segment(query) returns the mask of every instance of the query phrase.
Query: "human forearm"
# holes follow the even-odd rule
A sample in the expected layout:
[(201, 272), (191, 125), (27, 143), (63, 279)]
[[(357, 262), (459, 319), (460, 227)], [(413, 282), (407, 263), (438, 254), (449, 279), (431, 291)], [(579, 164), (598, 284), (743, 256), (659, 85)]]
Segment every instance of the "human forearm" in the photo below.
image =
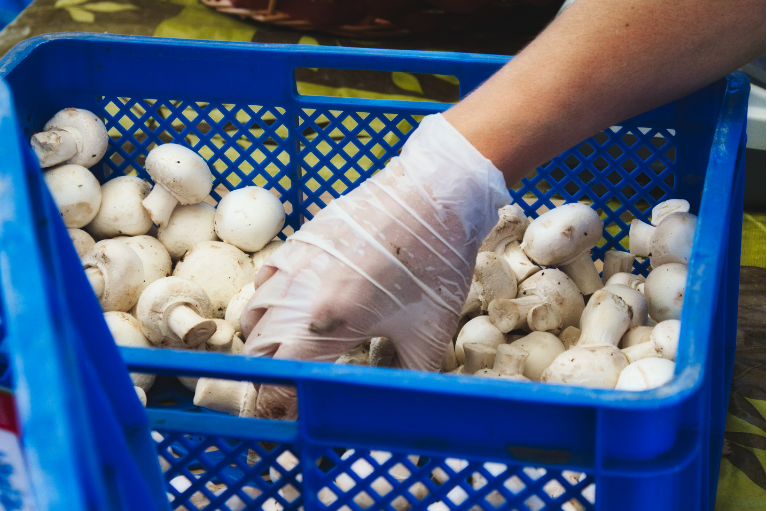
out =
[(654, 0), (578, 0), (512, 61), (475, 92), (444, 114), (446, 119), (502, 171), (509, 185), (517, 182), (533, 168), (576, 143), (616, 122), (660, 105), (696, 90), (758, 56), (764, 51), (765, 25), (765, 3), (761, 0), (739, 0), (724, 2), (713, 0), (684, 0), (673, 2)]

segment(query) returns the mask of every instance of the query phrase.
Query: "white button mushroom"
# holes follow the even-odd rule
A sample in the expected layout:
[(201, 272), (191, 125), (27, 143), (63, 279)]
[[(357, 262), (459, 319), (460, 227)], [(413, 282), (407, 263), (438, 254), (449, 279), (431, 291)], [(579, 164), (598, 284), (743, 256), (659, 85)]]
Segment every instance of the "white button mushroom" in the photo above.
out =
[(141, 295), (137, 308), (137, 316), (143, 333), (155, 345), (172, 348), (193, 348), (209, 339), (216, 331), (216, 324), (211, 318), (211, 302), (201, 287), (193, 282), (177, 277), (166, 277), (150, 284)]
[(482, 369), (492, 368), (495, 362), (496, 348), (485, 344), (475, 343), (464, 343), (463, 346), (465, 361), (463, 374), (471, 375)]
[(665, 216), (660, 224), (656, 227), (650, 242), (651, 253), (649, 254), (651, 265), (656, 268), (664, 264), (673, 263), (689, 264), (697, 222), (697, 216), (687, 213), (673, 213)]
[(141, 260), (144, 272), (144, 282), (140, 290), (141, 293), (151, 283), (162, 278), (170, 276), (172, 268), (172, 264), (170, 256), (164, 246), (155, 238), (145, 235), (141, 235), (133, 237), (121, 236), (114, 239), (124, 243), (134, 250)]
[(82, 259), (83, 256), (91, 250), (95, 243), (94, 239), (86, 232), (80, 229), (71, 229), (67, 229), (68, 233), (78, 255)]
[(255, 272), (257, 273), (269, 257), (274, 252), (286, 242), (279, 240), (275, 240), (270, 242), (260, 250), (256, 252), (252, 255), (252, 260)]
[(529, 378), (524, 376), (524, 370), (526, 361), (529, 357), (529, 352), (517, 345), (509, 344), (511, 345), (498, 345), (495, 355), (492, 371), (505, 379), (510, 379), (518, 381), (529, 381)]
[(602, 288), (592, 296), (582, 314), (580, 324), (581, 334), (577, 346), (594, 345), (608, 345), (617, 346), (622, 336), (628, 329), (632, 320), (632, 310), (620, 296)]
[(187, 252), (182, 260), (178, 262), (173, 272), (174, 276), (180, 277), (196, 283), (202, 288), (210, 299), (213, 309), (213, 317), (221, 319), (225, 317), (226, 309), (233, 296), (247, 284), (255, 282), (255, 274), (251, 260), (249, 256), (232, 245), (221, 242), (201, 242)]
[(480, 247), (479, 252), (492, 251), (496, 251), (503, 248), (507, 242), (522, 240), (524, 234), (530, 223), (520, 206), (512, 204), (503, 207), (498, 210), (499, 219), (496, 225), (486, 237)]
[(561, 328), (578, 325), (584, 306), (583, 296), (574, 282), (561, 271), (549, 268), (533, 275), (518, 285), (517, 298), (510, 300), (503, 299), (492, 302), (488, 309), (490, 319), (504, 334), (514, 329), (529, 328), (527, 321), (530, 310), (542, 304), (549, 304), (557, 308), (561, 319)]
[(61, 163), (65, 163), (91, 167), (97, 163), (104, 155), (108, 146), (109, 138), (104, 123), (94, 114), (87, 110), (72, 108), (67, 108), (56, 113), (44, 126), (44, 131), (33, 135), (30, 142), (42, 168), (48, 167)]
[(237, 332), (241, 332), (240, 319), (247, 303), (255, 292), (255, 286), (253, 282), (249, 282), (242, 287), (232, 298), (226, 308), (226, 312), (224, 318), (235, 330)]
[(645, 277), (641, 275), (633, 275), (635, 274), (621, 272), (612, 275), (605, 283), (606, 286), (616, 284), (625, 285), (631, 288), (643, 292), (640, 288), (645, 282)]
[(658, 357), (673, 361), (676, 359), (681, 328), (681, 321), (674, 319), (659, 322), (652, 330), (650, 336), (650, 342), (646, 342), (625, 348), (622, 351), (628, 358), (631, 363), (646, 358)]
[(485, 344), (494, 348), (501, 344), (505, 343), (506, 339), (505, 335), (501, 332), (492, 324), (487, 316), (479, 316), (469, 321), (461, 330), (458, 335), (455, 346), (455, 354), (458, 365), (465, 364), (465, 356), (463, 346), (467, 343), (480, 343)]
[(113, 240), (102, 240), (94, 245), (92, 249), (82, 258), (82, 263), (89, 281), (95, 293), (104, 312), (113, 311), (128, 311), (136, 304), (144, 281), (144, 272), (141, 260), (134, 250), (121, 241)]
[(632, 346), (650, 341), (650, 338), (653, 327), (647, 326), (638, 326), (629, 329), (622, 338), (620, 345), (622, 349), (628, 348)]
[[(135, 347), (154, 347), (144, 335), (137, 320), (132, 316), (124, 312), (111, 311), (104, 313), (104, 318), (106, 323), (115, 342), (118, 346)], [(148, 392), (154, 383), (156, 378), (154, 374), (136, 373), (129, 373), (135, 387), (136, 386)]]
[(183, 146), (169, 143), (156, 147), (150, 151), (146, 159), (146, 170), (155, 182), (155, 186), (143, 202), (153, 221), (161, 228), (165, 227), (173, 211), (177, 204), (187, 205), (202, 202), (208, 195), (212, 188), (212, 176), (206, 161), (193, 151)]
[(202, 241), (219, 241), (214, 229), (215, 208), (206, 202), (194, 204), (176, 206), (168, 222), (165, 226), (158, 229), (157, 237), (167, 249), (173, 261), (181, 259), (186, 252)]
[(258, 391), (252, 382), (227, 380), (203, 377), (198, 380), (193, 401), (194, 405), (242, 417), (255, 417)]
[[(477, 302), (482, 313), (488, 310), (489, 303), (496, 299), (506, 298), (511, 299), (517, 297), (517, 284), (516, 277), (509, 266), (503, 258), (493, 252), (481, 252), (477, 256), (470, 293), (470, 298), (467, 298), (467, 304)], [(464, 312), (467, 311), (468, 306), (464, 306)], [(476, 302), (472, 297), (476, 295)]]
[(614, 275), (620, 273), (629, 273), (632, 271), (635, 258), (631, 253), (618, 250), (610, 250), (604, 253), (604, 260), (602, 276), (602, 282), (606, 285), (609, 279)]
[[(393, 343), (385, 338), (375, 338), (371, 344), (371, 365), (386, 366), (391, 366), (396, 352)], [(441, 362), (440, 372), (446, 373), (454, 370), (459, 366), (455, 354), (455, 347), (452, 340), (446, 342), (446, 349)], [(382, 342), (375, 344), (375, 339), (384, 339), (390, 343), (391, 356), (389, 356), (387, 351), (384, 351), (386, 344)], [(377, 359), (381, 359), (377, 365), (372, 362)], [(386, 355), (389, 358), (384, 358)]]
[(687, 278), (687, 266), (679, 263), (669, 263), (655, 268), (647, 277), (644, 294), (648, 302), (650, 317), (659, 322), (669, 319), (681, 319), (681, 314)]
[(113, 238), (120, 235), (135, 236), (146, 234), (152, 226), (152, 221), (142, 202), (151, 190), (151, 185), (142, 179), (130, 176), (119, 176), (105, 183), (101, 188), (102, 201), (98, 213), (86, 227), (87, 231), (97, 239)]
[(584, 295), (588, 295), (601, 288), (602, 283), (597, 270), (588, 251), (597, 244), (602, 235), (603, 223), (596, 211), (583, 204), (574, 203), (564, 205), (546, 212), (533, 221), (525, 233), (521, 247), (532, 262), (542, 266), (558, 267), (572, 279)]
[(88, 224), (97, 214), (101, 205), (102, 198), (100, 185), (94, 175), (86, 168), (79, 165), (64, 165), (47, 170), (43, 174), (43, 178), (49, 190), (67, 228), (81, 228)]
[(648, 317), (649, 307), (646, 299), (642, 293), (625, 285), (617, 284), (605, 285), (604, 289), (620, 297), (629, 307), (632, 313), (632, 318), (630, 328), (645, 325)]
[(246, 252), (253, 252), (261, 250), (282, 230), (285, 220), (285, 212), (282, 204), (278, 198), (267, 190), (256, 186), (248, 186), (230, 192), (222, 198), (216, 209), (215, 222), (215, 229), (218, 236), (224, 241), (233, 245)]
[(616, 390), (639, 391), (647, 390), (659, 387), (673, 379), (675, 367), (675, 362), (661, 358), (646, 358), (632, 363), (625, 368), (621, 373), (615, 387)]
[(614, 388), (622, 370), (629, 365), (628, 358), (614, 345), (592, 345), (584, 346), (578, 345), (560, 354), (542, 374), (541, 381), (551, 383), (556, 383), (599, 388)]
[(657, 226), (659, 225), (665, 216), (674, 213), (688, 213), (690, 208), (689, 202), (683, 199), (670, 199), (656, 205), (652, 210), (652, 214), (651, 221), (652, 225)]
[(532, 333), (511, 343), (510, 345), (530, 353), (524, 364), (524, 368), (523, 375), (533, 381), (540, 381), (543, 371), (561, 354), (566, 351), (562, 342), (555, 336), (547, 332), (532, 332)]

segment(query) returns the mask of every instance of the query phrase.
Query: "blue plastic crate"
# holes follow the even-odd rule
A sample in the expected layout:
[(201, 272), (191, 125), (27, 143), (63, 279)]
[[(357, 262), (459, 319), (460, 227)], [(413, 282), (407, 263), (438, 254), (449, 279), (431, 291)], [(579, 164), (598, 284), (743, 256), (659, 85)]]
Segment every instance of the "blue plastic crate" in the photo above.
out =
[[(93, 170), (103, 180), (131, 172), (147, 178), (141, 165), (153, 145), (175, 140), (203, 154), (215, 172), (214, 199), (224, 190), (255, 183), (277, 191), (289, 212), (283, 236), (291, 233), (329, 200), (355, 187), (394, 156), (422, 117), (449, 104), (301, 96), (296, 91), (294, 68), (341, 68), (455, 75), (463, 97), (508, 60), (497, 56), (320, 47), (201, 42), (101, 35), (55, 34), (22, 42), (0, 61), (0, 74), (9, 86), (0, 86), (0, 185), (6, 197), (0, 203), (0, 274), (4, 344), (13, 373), (30, 473), (40, 509), (166, 509), (169, 494), (174, 508), (198, 509), (189, 499), (206, 497), (205, 510), (234, 509), (236, 499), (256, 510), (271, 496), (286, 509), (359, 509), (353, 499), (362, 490), (376, 499), (371, 509), (389, 509), (396, 496), (404, 497), (418, 511), (441, 499), (452, 509), (497, 509), (485, 497), (497, 490), (505, 502), (499, 509), (557, 510), (573, 498), (584, 510), (696, 510), (713, 508), (734, 352), (748, 81), (738, 72), (689, 96), (609, 128), (550, 161), (511, 192), (531, 217), (557, 199), (589, 201), (604, 216), (606, 228), (596, 259), (627, 236), (630, 216), (648, 219), (652, 205), (672, 197), (686, 198), (699, 217), (682, 320), (683, 324), (675, 378), (661, 389), (632, 393), (371, 368), (260, 359), (194, 352), (116, 348), (28, 146), (28, 137), (59, 109), (73, 106), (92, 110), (104, 118), (112, 139), (107, 155)], [(244, 419), (198, 410), (171, 377), (159, 379), (145, 414), (135, 397), (124, 364), (132, 371), (222, 377), (297, 386), (300, 417), (297, 423)], [(347, 494), (336, 488), (334, 480), (357, 461), (375, 468)], [(272, 482), (267, 471), (284, 450), (291, 450), (301, 463)], [(368, 486), (381, 476), (391, 484), (392, 491), (382, 497)], [(289, 503), (277, 492), (288, 484), (301, 489), (301, 497)], [(166, 483), (182, 474), (194, 484), (180, 493)], [(411, 475), (400, 484), (387, 471), (400, 463)], [(455, 474), (444, 462), (449, 457), (468, 460), (468, 466)], [(321, 488), (332, 490), (337, 498), (328, 508), (317, 499)], [(567, 469), (588, 474), (583, 481), (572, 485), (561, 473)], [(462, 504), (443, 499), (457, 486), (467, 494)], [(368, 453), (372, 449), (395, 453), (380, 465)], [(420, 501), (409, 491), (419, 481), (430, 493)], [(437, 466), (451, 476), (442, 485), (431, 478)], [(488, 483), (476, 490), (466, 480), (480, 473)], [(158, 451), (171, 467), (162, 474), (157, 462)], [(596, 504), (583, 496), (596, 483)], [(357, 449), (347, 460), (340, 457), (345, 448)]]

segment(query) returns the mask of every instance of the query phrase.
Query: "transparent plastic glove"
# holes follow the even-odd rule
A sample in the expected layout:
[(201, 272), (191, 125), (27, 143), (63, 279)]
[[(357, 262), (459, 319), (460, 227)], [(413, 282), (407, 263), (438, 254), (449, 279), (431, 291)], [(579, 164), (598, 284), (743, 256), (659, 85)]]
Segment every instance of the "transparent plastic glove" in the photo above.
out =
[[(406, 369), (437, 370), (446, 347), (456, 329), (459, 315), (469, 289), (478, 247), (497, 221), (497, 210), (511, 201), (502, 174), (439, 114), (425, 117), (403, 148), (400, 158), (393, 158), (387, 167), (347, 195), (330, 203), (269, 257), (255, 279), (256, 291), (240, 317), (243, 333), (247, 338), (243, 353), (255, 356), (332, 362), (349, 349), (370, 338), (381, 336), (392, 340), (397, 350), (396, 365)], [(258, 403), (258, 417), (293, 419), (297, 417), (294, 388), (262, 385)]]

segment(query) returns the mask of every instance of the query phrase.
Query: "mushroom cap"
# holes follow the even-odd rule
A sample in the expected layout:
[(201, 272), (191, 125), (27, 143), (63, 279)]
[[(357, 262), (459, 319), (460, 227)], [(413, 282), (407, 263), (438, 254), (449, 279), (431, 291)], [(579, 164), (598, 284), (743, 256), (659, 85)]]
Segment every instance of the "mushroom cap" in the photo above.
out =
[(488, 316), (479, 316), (468, 321), (460, 331), (456, 340), (455, 349), (456, 359), (459, 365), (464, 364), (465, 360), (463, 345), (467, 343), (480, 343), (490, 346), (494, 348), (501, 344), (505, 344), (506, 339), (505, 335), (492, 324)]
[(68, 233), (78, 255), (81, 259), (86, 253), (90, 251), (95, 243), (94, 239), (86, 232), (80, 229), (68, 228)]
[(616, 346), (608, 345), (591, 345), (587, 346), (575, 346), (559, 355), (543, 373), (541, 381), (552, 383), (556, 383), (598, 388), (615, 388), (621, 373), (629, 364), (628, 359)]
[(135, 236), (146, 234), (152, 226), (152, 220), (142, 203), (151, 190), (151, 185), (142, 179), (134, 176), (119, 176), (105, 183), (101, 188), (101, 206), (97, 214), (85, 229), (97, 239), (113, 238), (120, 235)]
[(602, 288), (618, 296), (628, 305), (632, 312), (632, 317), (629, 329), (635, 327), (645, 325), (649, 311), (647, 300), (644, 295), (635, 289), (623, 284), (610, 284)]
[(156, 345), (172, 347), (183, 346), (185, 342), (169, 329), (167, 318), (176, 306), (190, 306), (199, 316), (210, 319), (212, 310), (211, 303), (208, 297), (201, 287), (195, 283), (175, 276), (160, 279), (150, 284), (141, 295), (137, 308), (137, 316), (142, 331), (148, 340)]
[(133, 237), (122, 236), (115, 239), (123, 242), (134, 250), (142, 261), (144, 272), (144, 283), (141, 289), (142, 292), (148, 285), (157, 280), (171, 275), (172, 268), (172, 264), (170, 256), (162, 243), (157, 239), (147, 235), (141, 235)]
[[(138, 320), (126, 312), (112, 311), (104, 313), (104, 318), (106, 323), (115, 342), (118, 346), (135, 347), (153, 347), (141, 330)], [(156, 377), (154, 374), (136, 373), (130, 373), (130, 375), (133, 385), (147, 391), (152, 387)]]
[(215, 229), (218, 236), (224, 241), (233, 245), (246, 252), (254, 252), (262, 249), (282, 230), (285, 220), (285, 212), (282, 204), (278, 198), (267, 190), (256, 186), (248, 186), (230, 192), (222, 198), (217, 207), (215, 217)]
[(43, 173), (43, 179), (48, 187), (63, 220), (67, 228), (81, 228), (85, 226), (95, 218), (100, 208), (102, 201), (102, 192), (98, 180), (88, 169), (80, 165), (68, 164), (51, 168)]
[(144, 280), (144, 272), (141, 260), (135, 251), (119, 240), (103, 240), (94, 244), (93, 248), (81, 259), (84, 268), (96, 267), (100, 270), (104, 281), (104, 291), (99, 301), (104, 312), (115, 311), (128, 311), (137, 303)]
[(241, 332), (240, 318), (249, 300), (255, 292), (255, 287), (254, 283), (247, 283), (234, 295), (227, 306), (224, 318), (235, 330), (235, 332)]
[(528, 296), (536, 296), (544, 303), (549, 303), (558, 308), (562, 321), (562, 328), (579, 325), (580, 318), (585, 306), (583, 297), (577, 285), (563, 272), (557, 269), (547, 268), (529, 277), (518, 285), (517, 298)]
[(528, 335), (511, 343), (510, 345), (527, 351), (529, 355), (524, 364), (523, 375), (533, 381), (540, 381), (544, 371), (561, 353), (565, 352), (565, 347), (561, 340), (556, 336), (547, 332), (533, 332)]
[(261, 249), (252, 255), (252, 260), (254, 267), (255, 272), (258, 273), (261, 267), (271, 255), (274, 252), (286, 242), (282, 240), (275, 240), (270, 242)]
[(192, 150), (177, 144), (168, 143), (156, 147), (150, 151), (146, 159), (146, 170), (155, 182), (160, 184), (182, 205), (199, 203), (205, 199), (211, 191), (213, 178), (207, 163), (204, 159)]
[(667, 359), (651, 357), (639, 360), (627, 366), (621, 373), (615, 387), (616, 390), (639, 391), (657, 388), (673, 379), (675, 367), (675, 363)]
[(673, 263), (689, 264), (697, 222), (697, 216), (687, 213), (672, 213), (664, 217), (653, 233), (650, 243), (651, 250), (650, 257), (651, 265), (655, 268), (664, 264)]
[(200, 202), (196, 204), (176, 206), (173, 211), (169, 220), (165, 227), (158, 229), (157, 237), (163, 244), (174, 261), (182, 258), (185, 253), (199, 243), (205, 241), (219, 241), (214, 228), (215, 208), (206, 202)]
[(613, 275), (609, 278), (605, 284), (605, 286), (616, 284), (620, 284), (625, 285), (633, 289), (638, 289), (639, 285), (644, 283), (646, 280), (644, 276), (640, 275), (636, 275), (629, 273), (625, 273), (621, 272)]
[(679, 263), (669, 263), (657, 267), (649, 274), (645, 283), (644, 294), (648, 302), (650, 317), (659, 322), (669, 319), (681, 319), (681, 312), (683, 304), (688, 270), (687, 266)]
[(251, 260), (249, 256), (234, 246), (223, 242), (201, 242), (186, 253), (182, 260), (178, 262), (173, 272), (174, 276), (180, 277), (196, 283), (204, 290), (211, 302), (213, 309), (213, 318), (223, 319), (228, 305), (234, 295), (246, 284), (255, 282), (255, 274)]
[(603, 223), (597, 212), (587, 205), (576, 203), (571, 203), (555, 208), (544, 213), (532, 222), (525, 232), (521, 246), (526, 255), (535, 263), (542, 266), (554, 266), (565, 265), (587, 250), (595, 246), (601, 238), (603, 229)]
[(66, 108), (56, 113), (44, 126), (44, 132), (53, 129), (64, 129), (71, 132), (75, 131), (74, 135), (78, 141), (77, 146), (78, 152), (65, 163), (79, 165), (90, 168), (103, 158), (108, 147), (109, 138), (104, 122), (97, 116), (88, 110), (73, 108)]
[(658, 226), (667, 215), (674, 213), (689, 213), (690, 205), (688, 201), (683, 199), (669, 199), (658, 204), (652, 209), (651, 222), (653, 226)]
[(658, 354), (663, 358), (668, 360), (675, 361), (678, 350), (678, 346), (681, 330), (681, 321), (676, 319), (670, 319), (658, 323), (652, 330), (650, 336), (650, 340)]

